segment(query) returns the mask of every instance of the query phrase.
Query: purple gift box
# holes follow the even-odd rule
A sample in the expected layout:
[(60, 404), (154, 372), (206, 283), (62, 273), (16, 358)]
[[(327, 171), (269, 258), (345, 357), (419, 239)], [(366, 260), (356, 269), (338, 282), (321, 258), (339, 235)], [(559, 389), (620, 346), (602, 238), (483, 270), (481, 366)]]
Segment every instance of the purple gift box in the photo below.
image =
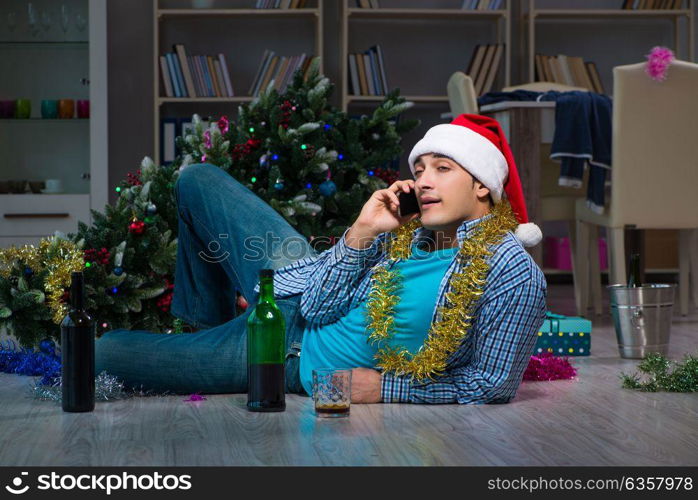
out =
[[(544, 267), (547, 268), (571, 271), (572, 267), (571, 251), (570, 246), (570, 241), (568, 237), (546, 237), (544, 245)], [(605, 271), (608, 267), (606, 238), (599, 238), (598, 245), (600, 269)]]

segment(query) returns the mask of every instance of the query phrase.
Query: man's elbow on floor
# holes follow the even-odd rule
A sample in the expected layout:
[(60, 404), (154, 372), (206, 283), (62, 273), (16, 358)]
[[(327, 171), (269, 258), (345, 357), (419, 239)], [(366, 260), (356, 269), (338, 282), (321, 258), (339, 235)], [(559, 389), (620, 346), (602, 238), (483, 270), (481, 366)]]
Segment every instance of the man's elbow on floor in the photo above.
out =
[(485, 390), (481, 396), (473, 399), (472, 394), (463, 393), (458, 395), (457, 400), (458, 404), (503, 404), (510, 403), (514, 398), (517, 390), (506, 389), (502, 387), (492, 387)]

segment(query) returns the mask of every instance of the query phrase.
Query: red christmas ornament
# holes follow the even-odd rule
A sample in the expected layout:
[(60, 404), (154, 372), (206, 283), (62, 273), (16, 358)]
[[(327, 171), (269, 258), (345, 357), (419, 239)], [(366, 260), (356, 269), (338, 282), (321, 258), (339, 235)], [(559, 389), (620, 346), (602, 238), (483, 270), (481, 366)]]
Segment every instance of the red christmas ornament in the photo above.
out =
[(380, 178), (384, 181), (389, 185), (392, 185), (395, 181), (399, 180), (399, 174), (396, 170), (392, 169), (387, 169), (379, 167), (380, 168), (373, 169), (375, 176)]
[(129, 232), (136, 235), (140, 235), (144, 232), (145, 228), (145, 224), (143, 221), (135, 220), (129, 224)]
[(111, 255), (109, 251), (104, 247), (100, 249), (88, 249), (84, 250), (84, 260), (90, 262), (104, 265), (108, 264)]
[(138, 169), (135, 175), (131, 173), (127, 173), (127, 183), (131, 186), (140, 185), (144, 184), (142, 182), (139, 178), (141, 174), (141, 170), (140, 169)]
[(174, 284), (169, 281), (168, 278), (165, 278), (166, 285), (166, 289), (156, 302), (157, 307), (163, 312), (168, 312), (170, 308), (173, 296)]
[(286, 100), (279, 106), (282, 111), (283, 118), (280, 120), (280, 124), (284, 129), (288, 129), (292, 113), (292, 111), (297, 111), (297, 106), (288, 100)]
[(231, 154), (232, 159), (235, 160), (243, 159), (248, 155), (255, 149), (256, 149), (260, 146), (262, 142), (260, 139), (250, 138), (243, 144), (238, 144), (234, 145), (233, 150)]

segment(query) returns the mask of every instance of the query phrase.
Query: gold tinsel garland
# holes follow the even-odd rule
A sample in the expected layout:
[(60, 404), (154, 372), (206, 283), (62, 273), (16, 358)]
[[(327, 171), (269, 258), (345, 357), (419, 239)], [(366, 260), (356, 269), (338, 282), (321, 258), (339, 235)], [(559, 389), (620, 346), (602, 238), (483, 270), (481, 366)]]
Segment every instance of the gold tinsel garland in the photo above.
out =
[[(427, 338), (416, 354), (412, 355), (409, 351), (402, 347), (381, 346), (375, 356), (378, 361), (377, 366), (396, 375), (411, 375), (412, 379), (423, 380), (444, 373), (448, 357), (456, 350), (469, 331), (476, 303), (483, 292), (489, 267), (487, 259), (493, 253), (488, 249), (499, 242), (507, 232), (515, 230), (518, 223), (509, 203), (505, 199), (490, 211), (493, 216), (481, 221), (463, 242), (457, 256), (464, 268), (461, 272), (453, 273), (449, 281), (450, 290), (446, 295), (446, 306), (440, 306), (437, 312), (437, 321), (432, 323)], [(387, 263), (376, 268), (372, 276), (372, 287), (367, 300), (367, 329), (370, 333), (369, 340), (372, 344), (388, 341), (394, 334), (394, 312), (399, 299), (402, 277)], [(396, 237), (388, 241), (388, 259), (393, 262), (410, 257), (414, 230), (422, 225), (420, 219), (414, 219), (396, 230)]]
[(51, 311), (54, 323), (59, 324), (67, 313), (67, 305), (61, 301), (65, 288), (69, 287), (71, 282), (71, 272), (76, 271), (82, 271), (84, 267), (83, 252), (73, 242), (53, 236), (41, 240), (37, 248), (33, 245), (25, 245), (21, 247), (14, 246), (4, 249), (0, 249), (0, 277), (7, 280), (12, 272), (13, 267), (23, 265), (28, 267), (36, 274), (47, 271), (47, 275), (44, 285), (47, 305)]

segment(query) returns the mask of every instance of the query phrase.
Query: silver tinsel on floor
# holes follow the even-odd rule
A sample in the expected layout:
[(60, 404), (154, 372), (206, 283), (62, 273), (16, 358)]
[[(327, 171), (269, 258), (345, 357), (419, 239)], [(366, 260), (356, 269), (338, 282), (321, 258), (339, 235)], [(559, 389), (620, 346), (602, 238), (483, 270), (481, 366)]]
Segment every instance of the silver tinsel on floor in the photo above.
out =
[[(124, 385), (115, 377), (103, 371), (95, 378), (95, 401), (104, 402), (127, 398), (134, 395), (124, 390)], [(58, 402), (62, 401), (62, 392), (61, 377), (57, 377), (53, 384), (40, 384), (40, 378), (32, 388), (32, 391), (35, 398), (43, 400), (52, 400)]]

